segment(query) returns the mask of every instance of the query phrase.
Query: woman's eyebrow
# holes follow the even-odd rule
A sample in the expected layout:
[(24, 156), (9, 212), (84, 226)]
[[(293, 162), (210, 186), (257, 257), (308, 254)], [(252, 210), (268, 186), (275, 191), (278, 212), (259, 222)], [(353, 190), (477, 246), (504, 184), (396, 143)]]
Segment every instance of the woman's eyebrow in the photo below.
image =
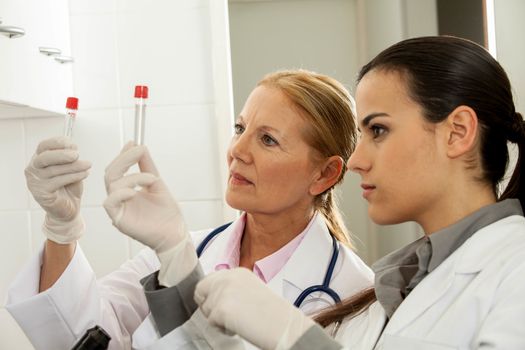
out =
[(361, 122), (361, 127), (364, 128), (368, 127), (368, 126), (373, 119), (377, 117), (385, 116), (389, 117), (390, 115), (386, 113), (380, 112), (376, 113), (372, 113), (366, 116)]

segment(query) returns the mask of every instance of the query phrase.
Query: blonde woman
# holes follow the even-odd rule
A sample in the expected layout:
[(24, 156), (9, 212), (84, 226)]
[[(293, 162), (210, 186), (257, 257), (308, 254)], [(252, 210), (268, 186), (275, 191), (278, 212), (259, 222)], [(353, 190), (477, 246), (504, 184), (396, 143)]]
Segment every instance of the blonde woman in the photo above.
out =
[[(230, 175), (225, 198), (229, 205), (243, 212), (240, 218), (225, 227), (188, 234), (176, 202), (171, 197), (146, 148), (128, 144), (106, 170), (107, 199), (104, 205), (115, 226), (124, 233), (151, 247), (113, 273), (97, 282), (76, 241), (79, 232), (61, 236), (58, 242), (49, 234), (41, 259), (37, 257), (11, 288), (8, 309), (37, 348), (70, 348), (86, 329), (97, 323), (111, 335), (110, 349), (144, 348), (166, 340), (185, 341), (174, 330), (192, 316), (197, 307), (192, 298), (195, 283), (204, 275), (215, 271), (241, 266), (250, 270), (275, 293), (310, 314), (371, 285), (373, 274), (350, 248), (349, 238), (335, 203), (333, 188), (343, 180), (347, 162), (355, 147), (356, 128), (350, 95), (340, 83), (326, 76), (306, 71), (285, 71), (267, 75), (251, 93), (237, 120), (227, 159)], [(70, 147), (60, 147), (53, 140), (41, 145), (28, 171), (29, 183), (38, 202), (40, 190), (48, 188), (45, 178), (39, 176), (43, 157), (59, 156), (70, 151)], [(58, 166), (63, 174), (77, 174), (78, 160), (61, 163), (46, 159), (47, 168)], [(141, 173), (125, 175), (129, 168), (138, 163)], [(139, 282), (143, 278), (151, 311)], [(47, 216), (53, 218), (57, 211), (47, 207)], [(27, 290), (40, 281), (40, 290)], [(175, 299), (172, 295), (190, 298)], [(143, 189), (135, 191), (137, 184)]]

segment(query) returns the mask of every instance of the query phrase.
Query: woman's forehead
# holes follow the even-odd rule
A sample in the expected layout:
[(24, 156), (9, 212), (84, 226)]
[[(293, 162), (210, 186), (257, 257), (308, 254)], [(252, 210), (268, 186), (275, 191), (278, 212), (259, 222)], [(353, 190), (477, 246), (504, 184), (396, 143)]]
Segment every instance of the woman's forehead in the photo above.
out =
[(294, 105), (292, 101), (280, 90), (272, 87), (258, 86), (251, 93), (238, 119), (247, 122), (272, 123), (274, 127), (297, 123), (302, 124), (306, 121), (300, 109)]
[(358, 85), (356, 91), (356, 107), (358, 124), (362, 128), (367, 119), (374, 115), (387, 115), (395, 119), (403, 118), (407, 116), (407, 112), (411, 110), (410, 117), (414, 114), (422, 114), (422, 107), (417, 103), (413, 101), (409, 94), (405, 76), (394, 71), (384, 71), (380, 70), (370, 72), (365, 75)]

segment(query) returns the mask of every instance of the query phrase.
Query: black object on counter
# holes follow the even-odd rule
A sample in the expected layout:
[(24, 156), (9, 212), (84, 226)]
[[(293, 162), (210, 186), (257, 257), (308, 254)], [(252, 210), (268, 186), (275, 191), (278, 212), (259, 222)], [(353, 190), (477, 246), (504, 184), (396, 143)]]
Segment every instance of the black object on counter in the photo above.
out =
[(111, 338), (99, 325), (87, 330), (85, 334), (82, 337), (74, 346), (71, 350), (104, 350), (108, 348), (109, 342)]

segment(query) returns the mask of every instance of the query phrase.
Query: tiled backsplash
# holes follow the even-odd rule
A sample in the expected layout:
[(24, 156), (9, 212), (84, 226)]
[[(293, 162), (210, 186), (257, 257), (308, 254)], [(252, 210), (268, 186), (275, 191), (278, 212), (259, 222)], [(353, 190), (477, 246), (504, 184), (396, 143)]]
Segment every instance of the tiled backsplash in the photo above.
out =
[[(217, 57), (216, 47), (226, 48), (227, 37), (214, 46), (211, 42), (212, 28), (209, 0), (162, 0), (151, 3), (118, 0), (94, 1), (70, 0), (70, 22), (72, 54), (75, 58), (73, 73), (75, 94), (79, 99), (79, 109), (73, 137), (79, 148), (81, 158), (92, 162), (90, 174), (84, 183), (82, 210), (87, 226), (86, 232), (80, 243), (98, 276), (106, 275), (143, 248), (116, 230), (102, 207), (106, 195), (104, 183), (104, 169), (119, 152), (125, 142), (132, 139), (134, 125), (133, 88), (136, 83), (149, 85), (150, 95), (146, 112), (146, 131), (145, 140), (163, 178), (178, 201), (190, 230), (217, 226), (226, 220), (220, 173), (225, 164), (219, 164), (218, 160), (225, 147), (218, 142), (216, 107), (214, 101), (214, 65), (211, 58)], [(30, 118), (0, 121), (0, 158), (4, 162), (0, 174), (0, 221), (3, 243), (0, 247), (0, 299), (4, 300), (8, 285), (24, 263), (41, 249), (44, 239), (41, 229), (44, 213), (30, 195), (26, 187), (23, 171), (41, 140), (62, 134), (62, 118)], [(31, 345), (3, 307), (0, 311), (0, 349), (32, 349)], [(227, 15), (225, 11), (214, 15)]]

